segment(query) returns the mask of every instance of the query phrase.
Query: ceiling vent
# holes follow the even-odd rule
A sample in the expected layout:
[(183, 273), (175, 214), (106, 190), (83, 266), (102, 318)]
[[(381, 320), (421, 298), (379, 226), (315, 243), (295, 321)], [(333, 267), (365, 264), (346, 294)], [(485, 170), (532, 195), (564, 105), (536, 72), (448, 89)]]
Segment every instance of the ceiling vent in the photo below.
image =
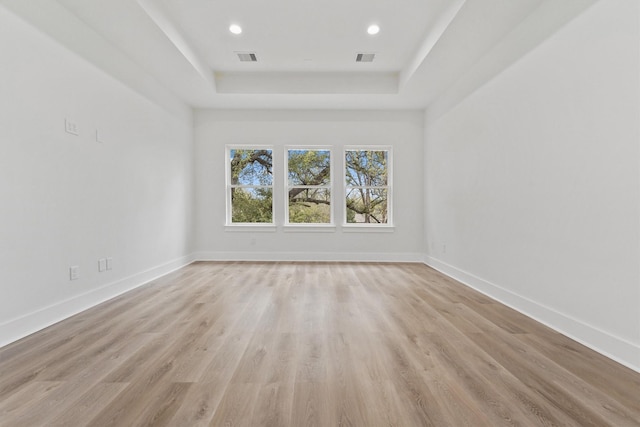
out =
[(374, 53), (358, 53), (356, 57), (356, 62), (373, 62), (375, 55)]
[(257, 62), (257, 58), (255, 54), (256, 53), (246, 52), (236, 52), (240, 61), (243, 62)]

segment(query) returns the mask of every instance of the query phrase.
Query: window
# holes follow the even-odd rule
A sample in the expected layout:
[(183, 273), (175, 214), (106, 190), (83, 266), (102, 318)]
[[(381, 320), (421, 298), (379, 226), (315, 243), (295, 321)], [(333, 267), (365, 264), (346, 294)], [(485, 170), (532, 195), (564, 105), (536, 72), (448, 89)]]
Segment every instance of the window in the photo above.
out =
[[(327, 146), (290, 146), (281, 151), (269, 146), (251, 146), (229, 145), (226, 149), (226, 224), (235, 230), (243, 230), (242, 225), (254, 227), (263, 226), (261, 230), (276, 231), (276, 222), (285, 225), (285, 231), (335, 231), (333, 197), (336, 192), (333, 183), (332, 148)], [(344, 231), (392, 231), (392, 150), (390, 146), (347, 146), (344, 150), (344, 193), (338, 188), (337, 195), (345, 197), (345, 203), (337, 206), (339, 215), (343, 217)], [(275, 189), (275, 196), (279, 206), (274, 210), (274, 185), (276, 181), (283, 186)], [(274, 151), (279, 156), (274, 165)], [(274, 166), (278, 175), (274, 182)], [(285, 218), (274, 218), (282, 214)], [(279, 159), (284, 158), (284, 165)]]
[(386, 225), (391, 224), (391, 175), (390, 171), (391, 157), (391, 150), (386, 148), (363, 148), (345, 149), (345, 168), (346, 224), (367, 224)]
[(332, 224), (331, 187), (331, 149), (319, 148), (290, 148), (286, 151), (287, 177), (287, 199), (286, 224)]
[(248, 223), (254, 223), (273, 224), (273, 152), (271, 148), (257, 147), (228, 147), (227, 160), (227, 224)]

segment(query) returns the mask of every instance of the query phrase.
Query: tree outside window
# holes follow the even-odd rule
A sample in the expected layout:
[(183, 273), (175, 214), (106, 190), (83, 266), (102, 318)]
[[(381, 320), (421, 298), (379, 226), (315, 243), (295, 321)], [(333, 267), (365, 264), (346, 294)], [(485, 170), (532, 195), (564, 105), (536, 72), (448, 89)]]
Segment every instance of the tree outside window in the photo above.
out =
[(287, 150), (287, 157), (288, 203), (287, 212), (288, 224), (332, 224), (331, 193), (331, 153), (329, 149), (321, 149), (293, 148)]
[(345, 189), (346, 199), (346, 222), (352, 224), (390, 224), (390, 181), (389, 177), (390, 155), (390, 150), (372, 149), (345, 149), (345, 173), (346, 185)]
[(273, 153), (271, 149), (242, 149), (230, 148), (228, 152), (229, 168), (228, 205), (230, 209), (228, 216), (231, 223), (273, 223)]

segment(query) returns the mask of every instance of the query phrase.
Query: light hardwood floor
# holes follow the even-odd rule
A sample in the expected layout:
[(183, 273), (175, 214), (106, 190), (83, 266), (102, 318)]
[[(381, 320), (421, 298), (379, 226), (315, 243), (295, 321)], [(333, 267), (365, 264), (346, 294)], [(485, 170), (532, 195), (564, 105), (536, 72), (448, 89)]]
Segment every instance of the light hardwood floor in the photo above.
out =
[(195, 263), (172, 274), (62, 322), (0, 350), (0, 426), (10, 426), (277, 426), (640, 426), (640, 375), (420, 264), (314, 263)]

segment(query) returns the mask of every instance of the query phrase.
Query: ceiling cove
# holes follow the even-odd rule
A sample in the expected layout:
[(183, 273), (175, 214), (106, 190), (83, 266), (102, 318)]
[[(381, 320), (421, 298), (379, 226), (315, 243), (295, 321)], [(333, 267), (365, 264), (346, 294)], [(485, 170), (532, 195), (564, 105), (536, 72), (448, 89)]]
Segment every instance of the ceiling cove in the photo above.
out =
[(5, 7), (57, 41), (160, 105), (174, 99), (194, 108), (307, 109), (422, 109), (445, 110), (526, 54), (597, 0), (349, 0), (272, 0), (268, 2), (252, 0), (47, 0), (0, 0), (0, 7)]

